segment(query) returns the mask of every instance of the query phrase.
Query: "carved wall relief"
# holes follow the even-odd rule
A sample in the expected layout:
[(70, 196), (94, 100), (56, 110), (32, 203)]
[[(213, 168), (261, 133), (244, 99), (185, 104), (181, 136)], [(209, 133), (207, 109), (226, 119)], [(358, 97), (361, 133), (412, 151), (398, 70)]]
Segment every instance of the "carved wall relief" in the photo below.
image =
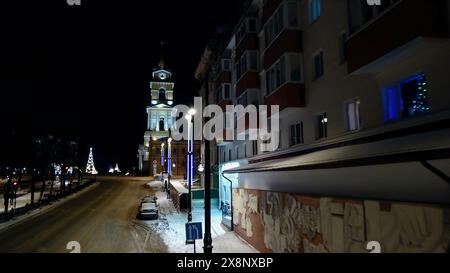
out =
[[(257, 241), (260, 245), (273, 252), (295, 252), (320, 253), (324, 252), (341, 253), (367, 253), (367, 244), (372, 241), (380, 243), (382, 252), (445, 252), (448, 245), (449, 238), (444, 235), (450, 233), (449, 226), (444, 224), (444, 210), (436, 206), (420, 205), (397, 203), (381, 203), (377, 201), (366, 201), (340, 200), (332, 198), (308, 198), (304, 203), (305, 197), (286, 193), (268, 192), (260, 192), (256, 195), (247, 190), (241, 189), (234, 191), (234, 224), (243, 228), (247, 237)], [(256, 223), (258, 227), (257, 238), (253, 229)]]

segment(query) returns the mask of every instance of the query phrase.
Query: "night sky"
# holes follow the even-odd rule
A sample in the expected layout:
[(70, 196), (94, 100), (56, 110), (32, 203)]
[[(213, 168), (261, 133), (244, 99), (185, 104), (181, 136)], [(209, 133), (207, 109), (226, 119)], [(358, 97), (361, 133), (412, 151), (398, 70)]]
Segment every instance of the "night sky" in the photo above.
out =
[[(207, 41), (213, 34), (217, 26), (232, 26), (242, 5), (240, 0), (171, 1), (141, 0), (130, 1), (82, 0), (82, 7), (69, 7), (65, 0), (44, 0), (26, 1), (11, 0), (2, 2), (0, 9), (0, 113), (2, 149), (0, 156), (5, 158), (12, 146), (7, 142), (12, 138), (20, 139), (40, 135), (50, 134), (81, 142), (82, 157), (87, 159), (89, 145), (94, 147), (97, 168), (104, 171), (117, 162), (123, 170), (137, 164), (137, 145), (142, 143), (146, 124), (146, 106), (149, 102), (149, 84), (152, 70), (159, 62), (161, 40), (165, 41), (166, 67), (172, 70), (176, 79), (175, 103), (190, 104), (199, 87), (193, 75)], [(17, 153), (27, 154), (16, 147)]]

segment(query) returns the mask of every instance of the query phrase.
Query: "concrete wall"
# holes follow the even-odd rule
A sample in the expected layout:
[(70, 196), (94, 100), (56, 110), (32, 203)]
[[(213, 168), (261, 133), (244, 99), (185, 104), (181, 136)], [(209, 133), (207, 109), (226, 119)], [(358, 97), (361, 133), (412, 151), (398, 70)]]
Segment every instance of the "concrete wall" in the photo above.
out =
[(294, 253), (367, 253), (367, 244), (372, 241), (380, 242), (382, 253), (439, 252), (447, 252), (450, 240), (450, 223), (448, 217), (449, 210), (438, 206), (363, 200), (349, 200), (330, 198), (311, 197), (293, 194), (244, 189), (233, 189), (234, 228), (237, 234), (261, 252)]

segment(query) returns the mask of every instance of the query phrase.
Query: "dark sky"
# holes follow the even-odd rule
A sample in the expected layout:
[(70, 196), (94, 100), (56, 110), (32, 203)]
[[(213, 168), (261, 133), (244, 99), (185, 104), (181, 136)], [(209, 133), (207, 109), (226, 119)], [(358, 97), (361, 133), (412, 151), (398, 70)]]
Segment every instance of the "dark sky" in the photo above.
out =
[(137, 145), (142, 142), (146, 123), (145, 107), (149, 102), (149, 85), (152, 69), (158, 64), (161, 39), (166, 42), (166, 66), (173, 71), (176, 80), (175, 103), (189, 103), (198, 88), (198, 82), (192, 77), (206, 43), (213, 33), (217, 25), (231, 25), (234, 21), (242, 2), (238, 0), (197, 0), (189, 1), (125, 0), (119, 1), (97, 0), (82, 0), (82, 7), (69, 7), (65, 0), (41, 0), (29, 1), (9, 0), (2, 2), (0, 10), (0, 115), (2, 140), (14, 131), (16, 135), (29, 136), (52, 134), (81, 142), (83, 146), (83, 157), (87, 157), (87, 145), (94, 145), (97, 167), (104, 170), (117, 161), (125, 169), (137, 163), (136, 153)]

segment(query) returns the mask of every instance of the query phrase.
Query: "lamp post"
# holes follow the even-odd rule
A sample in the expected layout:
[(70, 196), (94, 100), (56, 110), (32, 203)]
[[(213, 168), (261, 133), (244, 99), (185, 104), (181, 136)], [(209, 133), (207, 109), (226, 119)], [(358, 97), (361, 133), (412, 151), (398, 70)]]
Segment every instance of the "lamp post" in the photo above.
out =
[(185, 118), (188, 120), (188, 145), (187, 166), (187, 170), (188, 192), (188, 222), (192, 222), (192, 183), (194, 172), (194, 166), (193, 141), (194, 143), (193, 136), (194, 135), (193, 128), (193, 117), (196, 113), (197, 112), (193, 109), (189, 109), (188, 114)]
[(162, 177), (162, 181), (164, 184), (164, 188), (167, 193), (168, 188), (168, 184), (167, 183), (164, 176), (165, 170), (165, 144), (163, 143), (161, 143), (161, 165), (162, 169), (161, 173)]
[(170, 176), (172, 172), (172, 159), (171, 148), (172, 138), (170, 138), (168, 139), (168, 143), (167, 160), (167, 166), (169, 178), (170, 178)]
[(165, 168), (165, 144), (163, 143), (161, 143), (161, 159), (162, 173), (164, 176)]
[(169, 137), (168, 142), (167, 160), (167, 164), (168, 180), (168, 188), (169, 188), (171, 184), (170, 183), (172, 168), (172, 163), (171, 146), (172, 138)]
[[(188, 192), (188, 223), (192, 222), (192, 182), (194, 174), (194, 144), (193, 146), (194, 141), (193, 118), (196, 113), (195, 109), (190, 109), (185, 117), (188, 122), (188, 140), (187, 169)], [(194, 244), (194, 253), (196, 252), (195, 247), (195, 239), (190, 241), (186, 241), (187, 244)]]

